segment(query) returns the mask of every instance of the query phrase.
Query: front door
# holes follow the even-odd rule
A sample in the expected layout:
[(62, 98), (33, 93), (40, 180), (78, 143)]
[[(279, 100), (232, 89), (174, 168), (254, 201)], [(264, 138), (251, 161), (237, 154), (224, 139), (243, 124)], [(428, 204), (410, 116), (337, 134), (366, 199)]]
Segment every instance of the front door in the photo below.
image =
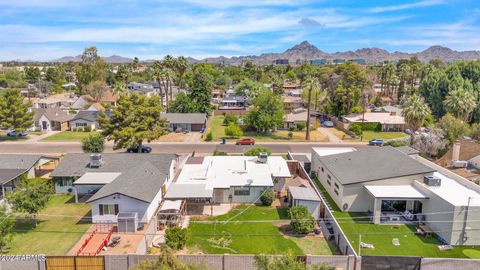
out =
[(47, 122), (46, 121), (42, 121), (42, 130), (47, 130)]

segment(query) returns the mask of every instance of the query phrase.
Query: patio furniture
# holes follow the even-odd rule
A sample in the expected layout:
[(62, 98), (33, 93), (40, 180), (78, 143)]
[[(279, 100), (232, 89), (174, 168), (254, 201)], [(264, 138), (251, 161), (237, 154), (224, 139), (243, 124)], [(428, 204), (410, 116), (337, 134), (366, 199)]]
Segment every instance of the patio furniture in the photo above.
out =
[(451, 250), (453, 249), (453, 246), (451, 245), (439, 245), (438, 248), (440, 251)]
[(119, 236), (115, 237), (113, 237), (108, 245), (108, 246), (113, 247), (117, 246), (120, 243), (121, 237)]
[(374, 245), (372, 244), (370, 244), (362, 242), (360, 244), (361, 248), (372, 249), (374, 249)]
[(406, 210), (406, 211), (402, 213), (402, 215), (406, 220), (411, 221), (414, 219), (415, 215), (410, 212), (411, 211)]
[(397, 238), (393, 238), (392, 240), (392, 244), (395, 246), (399, 246), (400, 244), (399, 239)]
[(428, 226), (424, 224), (420, 224), (419, 226), (420, 230), (422, 230), (425, 235), (425, 236), (430, 237), (432, 236), (433, 232)]

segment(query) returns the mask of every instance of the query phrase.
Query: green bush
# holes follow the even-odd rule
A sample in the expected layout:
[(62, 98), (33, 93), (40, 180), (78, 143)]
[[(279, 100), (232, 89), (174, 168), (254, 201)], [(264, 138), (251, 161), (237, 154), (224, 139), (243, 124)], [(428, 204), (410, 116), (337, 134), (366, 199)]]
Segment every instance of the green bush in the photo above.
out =
[(167, 228), (165, 232), (166, 245), (175, 250), (177, 250), (183, 248), (186, 244), (188, 235), (187, 234), (187, 229), (179, 228), (181, 227), (173, 227), (171, 228)]
[(267, 148), (263, 147), (259, 147), (255, 146), (248, 149), (248, 150), (244, 152), (244, 156), (258, 156), (259, 154), (259, 153), (263, 152), (267, 153), (270, 157), (271, 153), (271, 151)]
[(85, 132), (91, 132), (92, 130), (91, 126), (85, 126), (83, 130)]
[(393, 147), (397, 147), (406, 146), (407, 144), (407, 142), (405, 141), (395, 140), (397, 141), (392, 141), (385, 143), (385, 145), (389, 145)]
[(349, 126), (348, 130), (355, 134), (356, 135), (361, 135), (363, 133), (361, 125), (357, 123), (353, 123)]
[(296, 128), (301, 131), (305, 129), (306, 127), (306, 122), (300, 122), (296, 124)]
[(274, 196), (274, 192), (270, 188), (266, 190), (265, 190), (262, 195), (261, 194), (260, 200), (264, 206), (271, 206), (272, 202), (273, 204)]
[(291, 139), (289, 140), (293, 139), (293, 133), (294, 132), (290, 131), (288, 133), (288, 139)]
[(226, 152), (215, 149), (213, 153), (214, 156), (227, 156), (228, 154)]
[(85, 153), (99, 153), (103, 152), (104, 148), (105, 140), (103, 136), (99, 133), (93, 133), (82, 139), (82, 148)]
[(297, 127), (295, 125), (291, 125), (289, 128), (289, 131), (296, 131)]
[(238, 121), (238, 117), (234, 115), (226, 115), (223, 121), (223, 125), (228, 126), (231, 124), (237, 125)]
[(291, 220), (290, 224), (293, 228), (293, 232), (297, 234), (305, 234), (309, 233), (313, 230), (315, 226), (315, 222), (313, 218), (306, 207), (304, 206), (295, 206), (291, 208), (290, 209), (290, 216)]
[(243, 132), (240, 127), (236, 126), (236, 125), (232, 123), (224, 129), (225, 135), (231, 138), (238, 138), (242, 136), (243, 136)]
[(212, 141), (213, 140), (213, 136), (212, 131), (211, 131), (207, 133), (205, 137), (205, 141)]

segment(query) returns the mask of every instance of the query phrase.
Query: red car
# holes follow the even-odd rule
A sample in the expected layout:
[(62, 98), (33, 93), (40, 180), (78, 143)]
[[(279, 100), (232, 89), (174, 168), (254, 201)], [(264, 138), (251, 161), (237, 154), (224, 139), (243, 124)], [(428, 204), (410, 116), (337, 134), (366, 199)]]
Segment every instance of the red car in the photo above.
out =
[(236, 145), (253, 145), (255, 144), (255, 140), (252, 138), (242, 138), (244, 139), (237, 140)]

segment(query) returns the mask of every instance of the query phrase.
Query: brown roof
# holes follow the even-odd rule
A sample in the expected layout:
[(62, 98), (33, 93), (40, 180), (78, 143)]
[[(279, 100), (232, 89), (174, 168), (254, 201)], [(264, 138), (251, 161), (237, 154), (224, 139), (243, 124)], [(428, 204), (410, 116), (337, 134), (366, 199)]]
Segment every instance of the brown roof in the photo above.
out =
[(34, 121), (39, 121), (40, 117), (44, 114), (50, 121), (63, 122), (67, 122), (73, 118), (75, 116), (69, 114), (65, 112), (60, 108), (49, 108), (45, 109), (41, 108), (35, 108), (33, 109), (34, 115)]
[(119, 95), (114, 93), (110, 91), (106, 92), (101, 96), (99, 101), (102, 102), (107, 102), (111, 103), (112, 102), (116, 102), (118, 100), (119, 96)]
[[(460, 140), (460, 151), (459, 160), (469, 160), (479, 155), (480, 153), (480, 144), (472, 141), (462, 140)], [(435, 161), (435, 163), (441, 166), (447, 167), (450, 166), (452, 159), (452, 150), (453, 152), (452, 146), (442, 157)]]
[(92, 102), (91, 103), (95, 102), (95, 100), (91, 95), (87, 94), (86, 95), (82, 95), (81, 97), (88, 102)]

